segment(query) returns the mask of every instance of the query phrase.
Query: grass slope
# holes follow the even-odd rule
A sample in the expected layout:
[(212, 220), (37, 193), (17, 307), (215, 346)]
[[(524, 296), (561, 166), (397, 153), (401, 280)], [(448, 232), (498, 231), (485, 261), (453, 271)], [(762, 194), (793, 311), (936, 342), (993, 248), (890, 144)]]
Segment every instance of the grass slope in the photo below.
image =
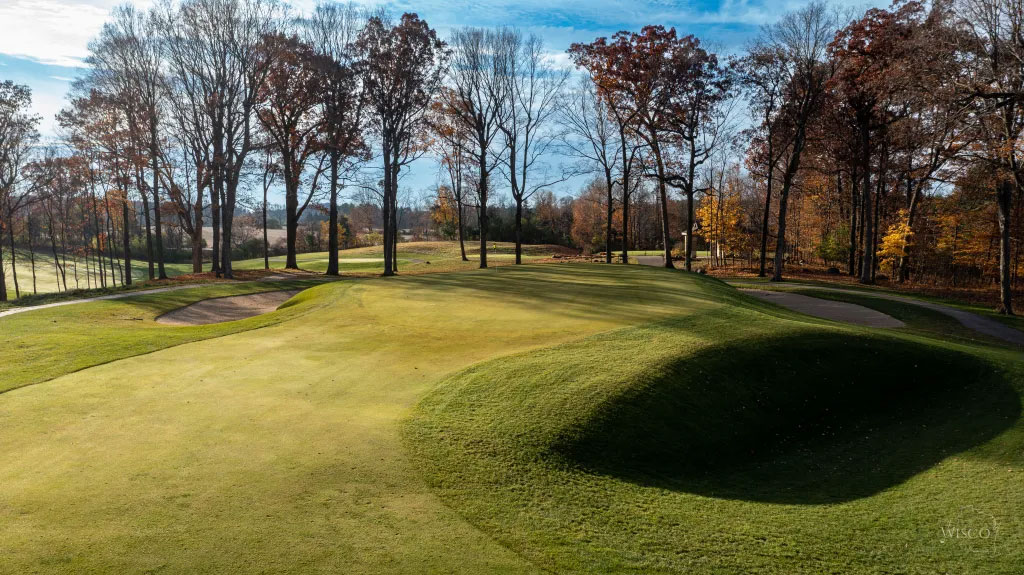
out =
[[(100, 347), (149, 336), (154, 352), (108, 363), (0, 394), (0, 535), (3, 572), (378, 573), (684, 572), (689, 573), (904, 572), (1011, 573), (1021, 561), (1024, 431), (1019, 420), (1022, 366), (1019, 354), (934, 340), (923, 334), (892, 335), (809, 320), (743, 296), (713, 279), (640, 266), (550, 265), (336, 282), (304, 292), (295, 308), (225, 326), (241, 333), (190, 343), (148, 335), (180, 329), (199, 339), (201, 328), (161, 328), (149, 320), (158, 311), (138, 309), (140, 319), (102, 324), (110, 311), (97, 303), (65, 308), (66, 317), (96, 322), (95, 336), (59, 349), (69, 356), (91, 356)], [(40, 367), (67, 326), (40, 317), (10, 357)], [(984, 542), (940, 541), (940, 527), (951, 521), (977, 521), (966, 505), (999, 522), (998, 536)]]

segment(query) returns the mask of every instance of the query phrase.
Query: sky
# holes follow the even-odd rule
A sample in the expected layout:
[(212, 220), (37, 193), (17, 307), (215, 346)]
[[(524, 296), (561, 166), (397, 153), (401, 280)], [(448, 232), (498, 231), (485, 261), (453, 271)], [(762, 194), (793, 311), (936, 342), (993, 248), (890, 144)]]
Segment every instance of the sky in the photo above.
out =
[[(682, 34), (693, 34), (720, 53), (738, 53), (763, 25), (769, 24), (786, 12), (806, 4), (810, 0), (357, 0), (358, 4), (389, 7), (393, 13), (416, 12), (444, 37), (454, 28), (465, 26), (489, 26), (510, 25), (542, 37), (554, 60), (569, 64), (564, 52), (572, 42), (585, 42), (623, 30), (637, 30), (648, 23), (674, 27)], [(0, 0), (0, 79), (28, 85), (32, 89), (34, 111), (43, 118), (41, 129), (44, 138), (54, 138), (56, 126), (54, 116), (64, 105), (70, 82), (82, 72), (89, 42), (98, 32), (111, 10), (124, 0)], [(409, 185), (427, 188), (435, 183), (436, 168), (428, 157), (414, 167)], [(297, 11), (309, 10), (316, 0), (293, 0), (289, 2)], [(134, 5), (145, 8), (152, 4), (153, 0), (136, 0)], [(568, 182), (560, 192), (569, 192), (580, 182)], [(855, 6), (867, 5), (864, 1), (846, 2)]]

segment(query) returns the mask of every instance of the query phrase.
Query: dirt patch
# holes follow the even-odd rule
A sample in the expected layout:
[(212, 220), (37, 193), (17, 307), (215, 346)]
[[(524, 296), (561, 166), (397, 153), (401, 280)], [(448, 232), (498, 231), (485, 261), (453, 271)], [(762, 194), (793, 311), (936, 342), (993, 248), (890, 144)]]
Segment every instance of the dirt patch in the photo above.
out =
[(898, 328), (906, 326), (903, 322), (879, 311), (855, 304), (811, 297), (792, 293), (745, 289), (743, 292), (763, 300), (809, 315), (830, 320), (877, 328)]
[(268, 313), (275, 310), (282, 304), (302, 290), (287, 290), (210, 299), (197, 302), (188, 306), (174, 310), (158, 317), (156, 321), (164, 325), (185, 326), (203, 325), (238, 320)]

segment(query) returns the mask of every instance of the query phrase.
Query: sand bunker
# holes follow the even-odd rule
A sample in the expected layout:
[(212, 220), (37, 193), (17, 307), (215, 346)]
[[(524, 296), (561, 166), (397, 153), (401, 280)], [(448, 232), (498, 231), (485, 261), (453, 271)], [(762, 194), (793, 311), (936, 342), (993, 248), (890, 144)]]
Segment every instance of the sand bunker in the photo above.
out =
[(905, 327), (903, 322), (879, 311), (855, 304), (810, 297), (793, 293), (743, 289), (745, 293), (766, 301), (809, 315), (826, 319), (871, 327), (886, 328), (894, 328)]
[(160, 316), (155, 320), (160, 324), (180, 326), (188, 326), (203, 325), (243, 319), (271, 312), (275, 310), (282, 304), (301, 290), (286, 290), (203, 300)]

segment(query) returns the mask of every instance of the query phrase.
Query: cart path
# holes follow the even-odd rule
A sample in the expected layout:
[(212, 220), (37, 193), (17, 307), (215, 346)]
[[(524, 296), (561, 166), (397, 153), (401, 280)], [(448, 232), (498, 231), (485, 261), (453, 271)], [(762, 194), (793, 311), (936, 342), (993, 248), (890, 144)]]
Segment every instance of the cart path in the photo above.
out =
[(750, 289), (743, 289), (744, 293), (798, 312), (817, 317), (836, 321), (877, 328), (900, 328), (906, 326), (903, 322), (881, 312), (856, 304), (823, 299), (785, 292)]
[[(821, 290), (884, 299), (914, 305), (942, 313), (955, 319), (965, 327), (974, 331), (1020, 346), (1024, 346), (1024, 332), (1004, 324), (996, 320), (950, 306), (880, 291), (869, 291), (828, 287), (808, 284), (792, 283), (788, 283), (784, 285), (801, 288)], [(747, 286), (759, 286), (755, 283), (729, 282), (735, 287), (747, 291)]]

